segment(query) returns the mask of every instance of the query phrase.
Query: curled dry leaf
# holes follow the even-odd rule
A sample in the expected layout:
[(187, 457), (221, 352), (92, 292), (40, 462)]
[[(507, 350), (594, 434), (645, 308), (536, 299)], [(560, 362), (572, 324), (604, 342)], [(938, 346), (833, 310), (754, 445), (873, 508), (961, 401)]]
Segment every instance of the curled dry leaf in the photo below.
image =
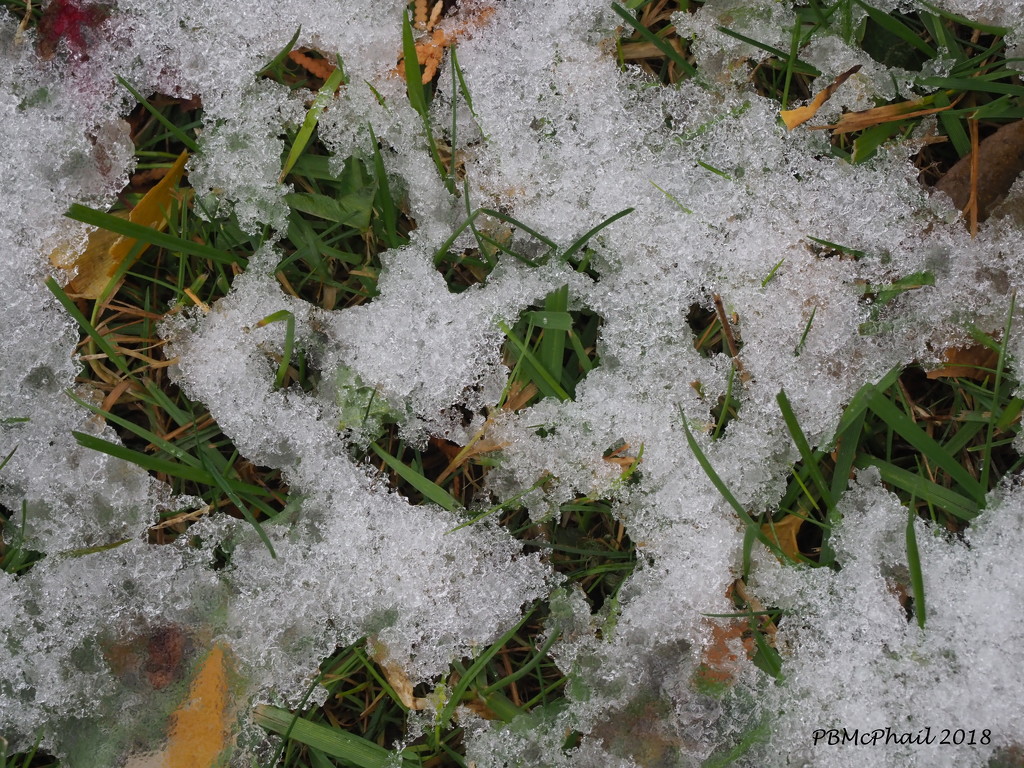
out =
[(837, 77), (834, 82), (817, 94), (810, 103), (804, 106), (789, 110), (782, 110), (780, 114), (788, 129), (791, 130), (806, 122), (812, 118), (824, 104), (849, 77), (859, 71), (861, 67), (858, 65), (851, 68)]
[(885, 105), (862, 111), (845, 113), (840, 118), (838, 122), (832, 125), (811, 127), (815, 130), (830, 130), (835, 134), (841, 134), (859, 131), (881, 124), (934, 114), (950, 109), (956, 104), (959, 99), (947, 105), (939, 107), (929, 107), (931, 97), (925, 99), (901, 102), (896, 104)]
[(787, 514), (780, 521), (765, 524), (761, 526), (761, 530), (768, 538), (776, 543), (784, 554), (792, 560), (797, 561), (802, 560), (797, 539), (798, 533), (804, 522), (804, 518), (791, 514)]

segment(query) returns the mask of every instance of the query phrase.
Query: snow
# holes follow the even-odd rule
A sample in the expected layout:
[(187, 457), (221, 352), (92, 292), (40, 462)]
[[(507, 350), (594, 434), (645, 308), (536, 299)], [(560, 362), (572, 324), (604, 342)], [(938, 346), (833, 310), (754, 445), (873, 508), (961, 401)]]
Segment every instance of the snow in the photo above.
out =
[[(1024, 273), (1018, 221), (1002, 218), (971, 241), (948, 202), (921, 189), (904, 147), (853, 167), (828, 156), (824, 134), (780, 127), (777, 107), (745, 87), (749, 47), (714, 30), (724, 22), (773, 46), (788, 47), (790, 18), (777, 3), (710, 3), (685, 20), (700, 66), (724, 75), (710, 87), (655, 88), (608, 53), (619, 19), (602, 0), (505, 4), (458, 49), (478, 125), (461, 110), (459, 137), (472, 205), (501, 209), (564, 247), (626, 206), (636, 209), (591, 240), (596, 280), (555, 259), (538, 269), (503, 260), (483, 284), (452, 294), (433, 265), (435, 251), (465, 218), (465, 202), (446, 193), (426, 152), (421, 123), (393, 77), (403, 3), (262, 0), (239, 7), (187, 0), (173, 5), (121, 0), (85, 60), (39, 61), (10, 16), (0, 18), (0, 189), (0, 434), (15, 453), (0, 474), (0, 500), (9, 511), (27, 505), (27, 543), (47, 556), (22, 577), (1, 575), (0, 733), (23, 749), (36, 738), (70, 765), (113, 765), (156, 732), (175, 690), (150, 691), (110, 660), (114, 651), (171, 626), (189, 627), (188, 656), (215, 638), (228, 642), (241, 668), (243, 748), (259, 740), (244, 714), (253, 701), (298, 702), (332, 649), (373, 634), (415, 681), (437, 681), (451, 661), (484, 648), (560, 584), (550, 567), (490, 520), (450, 533), (464, 518), (429, 504), (412, 506), (349, 458), (348, 445), (366, 438), (337, 428), (344, 416), (335, 375), (317, 392), (274, 389), (274, 355), (284, 347), (284, 325), (259, 321), (284, 309), (294, 317), (297, 340), (323, 372), (347, 371), (404, 417), (403, 438), (469, 441), (483, 417), (464, 427), (457, 408), (477, 414), (496, 405), (504, 382), (500, 327), (566, 284), (574, 306), (601, 316), (600, 365), (565, 403), (549, 401), (495, 418), (494, 437), (509, 444), (488, 483), (503, 499), (552, 477), (526, 500), (537, 520), (575, 495), (606, 496), (640, 552), (640, 564), (620, 593), (618, 618), (591, 614), (580, 594), (563, 595), (566, 632), (551, 653), (573, 681), (565, 711), (530, 714), (506, 728), (467, 717), (467, 749), (478, 765), (698, 765), (767, 718), (768, 737), (743, 759), (750, 765), (981, 765), (1022, 732), (1019, 608), (1024, 597), (1014, 564), (1023, 542), (1024, 490), (1008, 481), (961, 542), (917, 525), (929, 615), (926, 631), (907, 621), (890, 585), (904, 563), (905, 509), (865, 471), (843, 500), (837, 572), (782, 567), (759, 555), (750, 587), (763, 603), (790, 611), (778, 632), (786, 682), (776, 685), (743, 660), (725, 700), (693, 690), (692, 674), (711, 639), (704, 615), (731, 612), (725, 593), (738, 574), (743, 536), (737, 519), (686, 446), (682, 418), (741, 502), (758, 511), (778, 503), (795, 453), (774, 398), (784, 388), (812, 445), (827, 444), (851, 395), (898, 364), (935, 361), (946, 343), (966, 338), (966, 325), (999, 329)], [(271, 236), (223, 301), (163, 323), (175, 383), (210, 413), (248, 461), (279, 470), (300, 502), (280, 524), (266, 526), (276, 559), (247, 524), (210, 517), (192, 529), (201, 547), (146, 545), (145, 533), (162, 511), (196, 507), (136, 467), (77, 445), (72, 429), (118, 442), (115, 433), (64, 392), (97, 404), (102, 396), (76, 385), (78, 330), (43, 284), (53, 248), (82, 242), (84, 228), (60, 217), (72, 202), (108, 206), (128, 179), (133, 151), (122, 118), (133, 104), (115, 74), (142, 91), (202, 97), (205, 120), (189, 177), (210, 215), (233, 211), (247, 231)], [(284, 130), (302, 122), (305, 98), (255, 76), (301, 25), (299, 43), (342, 52), (350, 82), (322, 117), (321, 135), (337, 161), (369, 150), (369, 125), (387, 148), (384, 158), (417, 223), (410, 245), (384, 253), (379, 296), (361, 307), (327, 312), (284, 294), (275, 278), (274, 234), (285, 225), (287, 186), (278, 182)], [(713, 293), (736, 315), (749, 382), (736, 387), (740, 415), (715, 444), (700, 430), (726, 386), (729, 358), (698, 354), (686, 318), (692, 304), (708, 307)], [(992, 743), (971, 747), (832, 747), (810, 743), (815, 728), (989, 729)], [(936, 284), (904, 294), (873, 314), (860, 289), (926, 269)], [(621, 486), (602, 454), (622, 441), (645, 451), (637, 485)], [(648, 754), (609, 725), (639, 712), (653, 714), (649, 737), (664, 753)], [(877, 64), (841, 96), (854, 108), (893, 82)], [(811, 51), (809, 60), (833, 76), (848, 67), (845, 47), (833, 39)], [(445, 71), (433, 109), (439, 132), (449, 125), (453, 83)], [(865, 252), (861, 260), (816, 257), (811, 237)], [(231, 569), (211, 569), (214, 544), (228, 538), (234, 546)], [(577, 749), (561, 752), (567, 727), (586, 734)], [(945, 0), (967, 16), (983, 7)]]

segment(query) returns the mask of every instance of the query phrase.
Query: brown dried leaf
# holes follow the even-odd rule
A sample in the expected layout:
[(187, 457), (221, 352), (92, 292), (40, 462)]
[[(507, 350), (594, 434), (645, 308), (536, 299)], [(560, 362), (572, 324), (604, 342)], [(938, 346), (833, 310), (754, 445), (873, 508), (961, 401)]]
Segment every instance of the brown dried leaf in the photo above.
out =
[(943, 365), (926, 373), (928, 379), (948, 378), (968, 378), (983, 381), (992, 375), (998, 362), (998, 352), (984, 345), (978, 344), (963, 348), (951, 348), (946, 350), (943, 356), (945, 361)]
[(750, 623), (744, 619), (717, 618), (709, 621), (712, 631), (712, 639), (703, 652), (700, 664), (694, 674), (698, 683), (713, 684), (727, 684), (732, 682), (739, 659), (735, 649), (742, 647), (748, 658), (752, 658), (756, 650), (753, 637), (746, 633)]
[(857, 65), (838, 76), (834, 82), (818, 93), (808, 105), (789, 110), (782, 110), (780, 114), (788, 129), (791, 130), (811, 119), (845, 80), (860, 70), (861, 66)]
[[(975, 178), (977, 190), (976, 204), (978, 221), (984, 221), (1002, 200), (1018, 176), (1024, 169), (1024, 120), (1007, 124), (980, 142), (977, 154), (977, 170)], [(947, 193), (959, 210), (964, 211), (971, 199), (972, 187), (971, 163), (974, 153), (958, 161), (935, 186), (935, 189)]]
[(835, 134), (841, 134), (864, 130), (880, 124), (933, 114), (952, 108), (956, 102), (942, 107), (924, 107), (925, 100), (916, 100), (881, 106), (867, 110), (843, 114), (836, 124), (824, 126), (814, 126), (815, 130), (830, 129)]
[(426, 705), (426, 700), (415, 697), (413, 693), (414, 687), (405, 670), (400, 664), (391, 657), (390, 652), (386, 645), (375, 638), (371, 638), (368, 643), (371, 658), (379, 665), (387, 680), (404, 706), (411, 710), (422, 710)]

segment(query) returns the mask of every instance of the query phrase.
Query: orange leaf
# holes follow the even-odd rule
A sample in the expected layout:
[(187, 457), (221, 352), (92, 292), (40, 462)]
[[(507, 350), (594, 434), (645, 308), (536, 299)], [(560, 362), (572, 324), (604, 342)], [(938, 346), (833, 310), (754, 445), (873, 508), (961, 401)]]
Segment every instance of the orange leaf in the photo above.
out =
[[(84, 251), (76, 255), (71, 255), (59, 247), (50, 256), (51, 263), (60, 268), (77, 267), (77, 275), (66, 288), (67, 295), (76, 298), (98, 299), (125, 259), (137, 243), (136, 239), (117, 235), (101, 228), (90, 233), (88, 243)], [(167, 216), (189, 155), (183, 151), (167, 174), (145, 195), (127, 216), (129, 221), (162, 231), (167, 225)]]
[(810, 104), (790, 110), (782, 110), (780, 114), (788, 129), (791, 130), (811, 119), (845, 80), (860, 70), (861, 66), (857, 65), (838, 76), (836, 80), (816, 95)]
[(731, 683), (739, 660), (736, 649), (742, 647), (748, 658), (752, 658), (755, 651), (753, 638), (745, 634), (749, 627), (749, 621), (742, 619), (733, 619), (717, 618), (708, 622), (711, 626), (712, 636), (710, 643), (705, 647), (700, 663), (694, 675), (697, 685), (722, 685)]
[(232, 746), (232, 725), (236, 717), (230, 689), (230, 654), (227, 647), (216, 643), (199, 666), (184, 699), (170, 716), (166, 745), (161, 750), (131, 757), (125, 764), (125, 768), (217, 768), (226, 764), (229, 750)]

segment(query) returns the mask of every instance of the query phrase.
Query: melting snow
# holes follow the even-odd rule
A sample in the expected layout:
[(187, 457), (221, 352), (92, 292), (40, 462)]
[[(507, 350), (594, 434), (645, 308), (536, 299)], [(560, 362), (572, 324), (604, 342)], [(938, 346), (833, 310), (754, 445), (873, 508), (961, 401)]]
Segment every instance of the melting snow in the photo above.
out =
[[(720, 442), (697, 439), (742, 502), (765, 507), (778, 502), (794, 453), (774, 398), (784, 387), (812, 444), (827, 441), (852, 394), (896, 365), (931, 359), (971, 323), (999, 328), (1024, 272), (1019, 228), (996, 223), (971, 242), (949, 203), (922, 190), (904, 147), (855, 167), (829, 157), (823, 134), (779, 127), (778, 107), (744, 87), (747, 49), (715, 31), (724, 14), (745, 7), (739, 28), (785, 48), (790, 20), (775, 3), (708, 3), (688, 20), (702, 68), (724, 73), (714, 87), (654, 88), (635, 72), (620, 73), (609, 47), (619, 20), (604, 0), (505, 3), (458, 51), (479, 126), (459, 131), (473, 205), (500, 208), (564, 246), (622, 208), (636, 208), (593, 240), (595, 280), (554, 264), (539, 270), (503, 263), (482, 286), (452, 295), (432, 264), (432, 254), (462, 221), (466, 204), (445, 192), (425, 151), (421, 125), (393, 77), (403, 3), (263, 0), (242, 6), (189, 0), (171, 5), (122, 0), (90, 41), (89, 60), (40, 62), (10, 16), (0, 17), (0, 187), (0, 360), (2, 454), (18, 449), (0, 476), (0, 500), (11, 511), (26, 503), (28, 544), (48, 556), (22, 577), (0, 576), (0, 732), (22, 749), (37, 738), (70, 766), (113, 765), (158, 730), (138, 712), (165, 718), (175, 685), (154, 693), (117, 660), (180, 625), (184, 656), (220, 637), (239, 658), (241, 701), (299, 701), (325, 654), (372, 633), (415, 680), (434, 680), (454, 660), (493, 641), (517, 621), (525, 604), (551, 593), (559, 578), (497, 525), (485, 522), (445, 535), (460, 519), (432, 505), (411, 506), (348, 459), (336, 392), (275, 391), (270, 350), (281, 350), (283, 325), (257, 323), (280, 309), (294, 314), (297, 335), (326, 371), (344, 366), (404, 414), (412, 440), (433, 434), (464, 443), (473, 432), (452, 414), (494, 405), (503, 383), (499, 326), (566, 283), (577, 306), (601, 315), (600, 360), (571, 403), (548, 402), (498, 420), (497, 434), (510, 444), (490, 482), (509, 497), (549, 474), (558, 479), (528, 499), (536, 515), (577, 494), (609, 493), (643, 561), (622, 591), (614, 633), (577, 597), (566, 597), (567, 632), (552, 653), (576, 679), (566, 711), (531, 715), (504, 731), (478, 720), (467, 728), (468, 750), (478, 765), (696, 765), (766, 718), (769, 740), (745, 758), (752, 765), (980, 765), (1023, 733), (1022, 588), (1014, 564), (1023, 544), (1024, 491), (1008, 483), (962, 542), (917, 526), (930, 614), (926, 632), (907, 622), (885, 579), (906, 560), (900, 546), (906, 511), (866, 473), (844, 499), (839, 572), (783, 568), (761, 556), (751, 586), (763, 602), (793, 611), (778, 633), (786, 680), (777, 686), (741, 661), (734, 693), (720, 701), (688, 684), (710, 635), (702, 615), (732, 611), (724, 595), (739, 566), (743, 532), (685, 444), (679, 416), (702, 425), (725, 388), (729, 361), (696, 353), (686, 313), (716, 292), (740, 318), (750, 384), (739, 391), (741, 411)], [(211, 312), (181, 316), (163, 326), (179, 385), (210, 412), (247, 460), (280, 470), (302, 501), (288, 525), (267, 526), (277, 560), (246, 525), (210, 519), (191, 530), (208, 545), (155, 547), (142, 543), (160, 511), (189, 505), (132, 465), (77, 446), (72, 430), (118, 439), (64, 392), (98, 403), (98, 395), (74, 384), (77, 329), (42, 283), (54, 245), (82, 240), (85, 228), (61, 218), (70, 203), (110, 204), (131, 171), (132, 147), (122, 118), (133, 105), (115, 74), (142, 91), (202, 97), (205, 123), (189, 176), (211, 212), (234, 210), (246, 230), (283, 227), (287, 187), (277, 182), (284, 128), (302, 121), (303, 97), (254, 76), (302, 25), (299, 43), (342, 53), (352, 83), (324, 115), (321, 138), (340, 157), (368, 150), (371, 124), (418, 224), (411, 245), (384, 254), (379, 297), (362, 307), (327, 313), (283, 294), (273, 277), (277, 256), (269, 243)], [(992, 741), (972, 748), (814, 746), (815, 729), (989, 729)], [(870, 316), (857, 283), (883, 283), (927, 268), (936, 285), (906, 294), (882, 314), (877, 335), (859, 332)], [(653, 700), (659, 718), (648, 726), (665, 753), (644, 756), (608, 724)], [(640, 484), (618, 490), (601, 453), (622, 441), (645, 448)], [(857, 63), (840, 44), (820, 44), (812, 60), (830, 73)], [(961, 1), (941, 5), (1001, 23), (1020, 22), (1020, 12)], [(815, 258), (808, 236), (868, 253), (861, 261)], [(213, 572), (210, 541), (233, 539), (233, 568)], [(435, 126), (446, 125), (454, 85), (448, 72), (440, 80)], [(861, 78), (861, 100), (893, 82), (883, 68)], [(560, 752), (566, 727), (591, 735), (569, 756)], [(794, 356), (813, 310), (814, 324)]]

